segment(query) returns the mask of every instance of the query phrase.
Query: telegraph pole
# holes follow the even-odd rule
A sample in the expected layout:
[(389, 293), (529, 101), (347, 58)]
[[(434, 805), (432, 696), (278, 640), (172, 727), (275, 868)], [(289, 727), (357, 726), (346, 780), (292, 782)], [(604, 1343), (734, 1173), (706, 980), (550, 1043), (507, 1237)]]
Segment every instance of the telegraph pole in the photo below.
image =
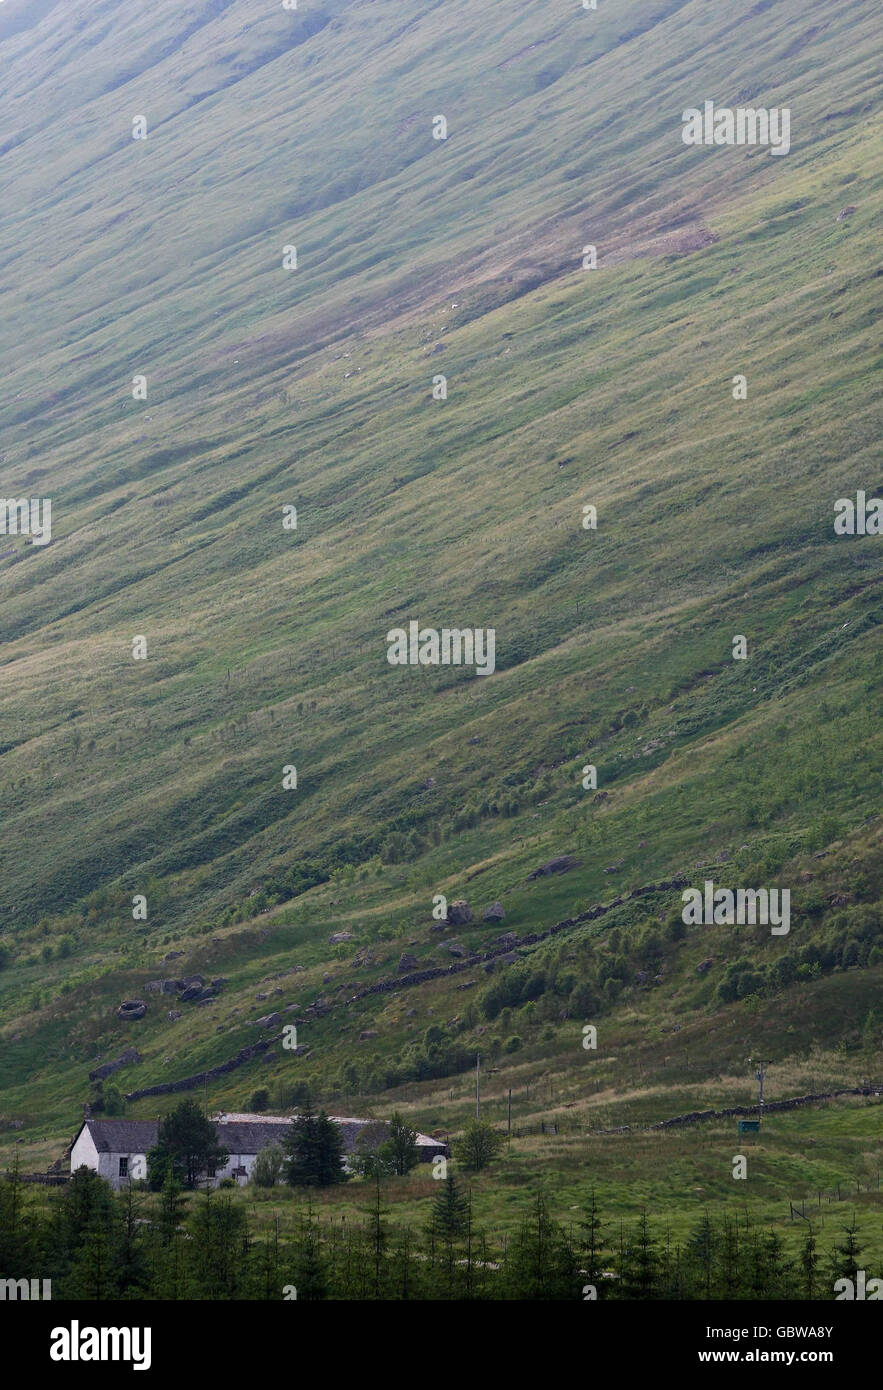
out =
[(476, 1120), (480, 1122), (480, 1054), (477, 1054), (476, 1065)]
[(764, 1080), (766, 1067), (772, 1064), (772, 1059), (755, 1059), (749, 1058), (749, 1063), (755, 1062), (757, 1069), (755, 1077), (759, 1084), (759, 1123), (762, 1123)]

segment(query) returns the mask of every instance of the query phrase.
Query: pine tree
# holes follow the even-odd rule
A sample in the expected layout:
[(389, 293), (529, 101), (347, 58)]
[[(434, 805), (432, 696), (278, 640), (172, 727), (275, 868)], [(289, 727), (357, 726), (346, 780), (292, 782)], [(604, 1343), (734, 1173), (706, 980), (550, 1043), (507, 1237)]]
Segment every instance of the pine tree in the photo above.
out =
[(344, 1141), (341, 1127), (322, 1110), (318, 1115), (307, 1107), (292, 1123), (282, 1145), (288, 1158), (285, 1168), (286, 1181), (292, 1186), (327, 1186), (346, 1181), (349, 1176), (344, 1167)]
[(142, 1205), (130, 1183), (118, 1201), (121, 1207), (120, 1236), (116, 1264), (116, 1275), (121, 1297), (125, 1299), (142, 1298), (148, 1281), (148, 1266), (140, 1216)]
[(818, 1258), (815, 1235), (812, 1226), (808, 1226), (800, 1257), (800, 1266), (802, 1274), (802, 1294), (806, 1299), (811, 1300), (815, 1298), (818, 1281)]
[(595, 1190), (593, 1188), (584, 1219), (580, 1224), (581, 1239), (580, 1244), (580, 1256), (586, 1281), (595, 1288), (598, 1298), (602, 1297), (604, 1252), (601, 1232), (602, 1226), (598, 1213)]
[(25, 1198), (25, 1185), (21, 1179), (19, 1154), (16, 1150), (13, 1157), (12, 1166), (5, 1178), (0, 1178), (0, 1269), (4, 1277), (31, 1277), (35, 1252), (35, 1233), (33, 1223), (27, 1219), (27, 1210)]
[(720, 1240), (720, 1269), (719, 1282), (721, 1295), (726, 1298), (737, 1298), (741, 1286), (742, 1276), (738, 1231), (736, 1223), (728, 1218), (724, 1218), (722, 1233)]
[(186, 1211), (187, 1199), (172, 1170), (168, 1168), (151, 1231), (151, 1287), (154, 1297), (170, 1301), (179, 1301), (185, 1297), (188, 1284), (188, 1274), (186, 1249), (192, 1242), (185, 1243), (180, 1229)]
[(459, 1244), (467, 1229), (467, 1199), (460, 1193), (454, 1173), (448, 1172), (434, 1196), (426, 1229), (429, 1240), (429, 1259), (433, 1277), (441, 1279), (445, 1296), (454, 1297), (456, 1262)]
[(516, 1238), (510, 1245), (506, 1253), (504, 1284), (507, 1297), (520, 1300), (562, 1300), (582, 1297), (583, 1280), (577, 1271), (577, 1262), (568, 1240), (549, 1214), (544, 1194), (541, 1189), (536, 1195), (532, 1218), (526, 1218)]
[(622, 1295), (626, 1298), (644, 1301), (654, 1299), (658, 1293), (659, 1257), (656, 1245), (648, 1230), (646, 1214), (644, 1209), (637, 1227), (627, 1248), (622, 1276)]
[(153, 1190), (159, 1190), (164, 1183), (167, 1169), (171, 1167), (177, 1179), (188, 1188), (196, 1187), (202, 1174), (212, 1167), (221, 1168), (227, 1163), (229, 1152), (220, 1144), (214, 1124), (206, 1118), (195, 1099), (186, 1099), (159, 1121), (157, 1143), (147, 1154), (148, 1179)]
[(706, 1300), (711, 1298), (713, 1268), (717, 1242), (713, 1226), (706, 1210), (695, 1230), (691, 1233), (688, 1243), (688, 1263), (696, 1270), (703, 1289), (703, 1296)]
[(247, 1224), (244, 1210), (229, 1198), (216, 1196), (207, 1186), (191, 1221), (192, 1251), (193, 1297), (205, 1299), (233, 1299), (239, 1297), (241, 1288), (247, 1281), (248, 1265), (243, 1256), (247, 1254)]
[(307, 1209), (306, 1220), (302, 1218), (300, 1228), (298, 1233), (294, 1283), (297, 1289), (297, 1301), (320, 1301), (329, 1297), (327, 1266), (322, 1254), (319, 1234), (310, 1203)]
[(844, 1229), (845, 1240), (843, 1244), (834, 1246), (831, 1256), (831, 1273), (833, 1281), (840, 1279), (849, 1279), (855, 1288), (862, 1248), (856, 1239), (857, 1227), (855, 1214), (853, 1214), (852, 1224)]

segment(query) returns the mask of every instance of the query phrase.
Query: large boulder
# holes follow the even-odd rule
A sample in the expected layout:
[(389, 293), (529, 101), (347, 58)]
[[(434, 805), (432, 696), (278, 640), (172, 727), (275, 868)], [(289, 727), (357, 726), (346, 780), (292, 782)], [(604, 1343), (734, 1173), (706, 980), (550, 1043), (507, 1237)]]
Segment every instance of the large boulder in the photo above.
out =
[(414, 955), (404, 951), (401, 955), (397, 968), (398, 973), (405, 974), (419, 969), (419, 963)]
[(134, 1021), (143, 1017), (146, 1013), (147, 1006), (145, 1002), (141, 1000), (124, 1000), (121, 1004), (117, 1011), (117, 1017), (123, 1021)]
[(278, 1026), (281, 1022), (281, 1016), (279, 1012), (272, 1013), (255, 1020), (255, 1025), (263, 1029)]
[(204, 987), (202, 983), (194, 982), (185, 986), (180, 993), (179, 998), (181, 1002), (192, 1002), (202, 996)]
[(505, 915), (504, 910), (499, 902), (497, 901), (485, 909), (483, 913), (483, 920), (489, 922), (499, 922), (503, 920)]
[(466, 900), (458, 900), (449, 904), (447, 912), (447, 916), (446, 920), (448, 925), (465, 925), (471, 922), (472, 918), (471, 908)]

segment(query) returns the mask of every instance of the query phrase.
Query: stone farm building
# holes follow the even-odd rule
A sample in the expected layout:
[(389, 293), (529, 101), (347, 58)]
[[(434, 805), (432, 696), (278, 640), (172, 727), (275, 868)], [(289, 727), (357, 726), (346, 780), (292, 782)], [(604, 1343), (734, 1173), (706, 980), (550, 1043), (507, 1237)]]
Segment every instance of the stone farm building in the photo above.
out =
[[(115, 1188), (147, 1177), (146, 1153), (157, 1143), (158, 1121), (94, 1118), (86, 1118), (70, 1148), (70, 1172), (83, 1165), (97, 1172)], [(228, 1163), (223, 1167), (206, 1175), (206, 1180), (216, 1185), (224, 1178), (234, 1178), (240, 1185), (248, 1181), (259, 1152), (270, 1143), (280, 1144), (286, 1128), (294, 1117), (244, 1114), (228, 1112), (213, 1117), (220, 1143), (229, 1151)], [(334, 1117), (344, 1132), (345, 1162), (354, 1151), (360, 1132), (377, 1121)], [(421, 1160), (428, 1162), (437, 1156), (449, 1153), (445, 1142), (418, 1133), (417, 1144)]]

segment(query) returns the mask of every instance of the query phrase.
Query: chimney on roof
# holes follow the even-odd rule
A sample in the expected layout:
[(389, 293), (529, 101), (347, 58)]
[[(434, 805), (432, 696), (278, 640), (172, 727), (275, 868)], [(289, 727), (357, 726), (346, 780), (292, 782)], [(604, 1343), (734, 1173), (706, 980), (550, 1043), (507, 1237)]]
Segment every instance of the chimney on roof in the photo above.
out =
[(83, 1116), (84, 1122), (91, 1119), (91, 1106), (89, 1102), (85, 1102), (83, 1106)]

